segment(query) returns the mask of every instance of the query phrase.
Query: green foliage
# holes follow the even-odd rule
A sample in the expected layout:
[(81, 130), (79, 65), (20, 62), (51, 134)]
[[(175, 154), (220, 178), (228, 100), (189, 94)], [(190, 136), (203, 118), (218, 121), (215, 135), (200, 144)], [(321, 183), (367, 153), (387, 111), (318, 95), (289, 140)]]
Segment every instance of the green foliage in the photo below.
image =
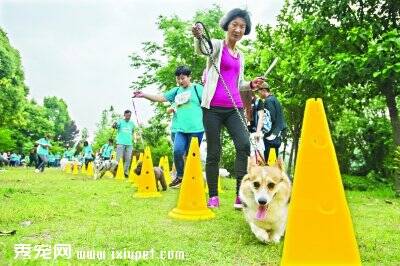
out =
[(0, 128), (0, 151), (11, 151), (15, 149), (16, 148), (16, 144), (14, 139), (12, 137), (12, 131), (8, 129), (4, 128)]

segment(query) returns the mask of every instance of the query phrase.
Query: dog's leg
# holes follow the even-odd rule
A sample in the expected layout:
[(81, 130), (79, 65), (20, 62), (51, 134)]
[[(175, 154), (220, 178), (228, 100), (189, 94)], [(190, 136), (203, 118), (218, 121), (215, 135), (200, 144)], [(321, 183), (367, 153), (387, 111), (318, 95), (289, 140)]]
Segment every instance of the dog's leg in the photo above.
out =
[(271, 233), (271, 238), (272, 242), (276, 243), (280, 243), (279, 242), (284, 233), (285, 229), (285, 222), (283, 222), (279, 224), (278, 227), (273, 229)]
[(161, 185), (163, 189), (163, 191), (166, 191), (167, 190), (167, 186), (165, 178), (163, 172), (161, 172), (159, 179)]
[(257, 226), (253, 223), (250, 222), (250, 227), (255, 236), (261, 241), (265, 243), (269, 242), (270, 240), (268, 233), (263, 229)]

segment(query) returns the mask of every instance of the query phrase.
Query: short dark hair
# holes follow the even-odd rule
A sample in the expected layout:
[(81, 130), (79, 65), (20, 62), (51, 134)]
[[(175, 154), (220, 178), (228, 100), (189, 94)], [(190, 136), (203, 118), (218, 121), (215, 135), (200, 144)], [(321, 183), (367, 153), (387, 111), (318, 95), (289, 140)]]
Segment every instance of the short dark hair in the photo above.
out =
[(109, 142), (113, 143), (113, 139), (111, 138), (107, 140), (109, 141), (107, 142)]
[(187, 66), (178, 66), (176, 69), (175, 73), (175, 77), (176, 75), (177, 77), (181, 75), (190, 76), (191, 74), (191, 69)]
[(131, 111), (130, 110), (126, 110), (125, 109), (124, 114), (131, 113)]
[(246, 24), (246, 26), (245, 33), (243, 34), (248, 35), (251, 31), (251, 23), (250, 16), (247, 10), (239, 9), (240, 8), (236, 8), (231, 10), (221, 19), (220, 24), (221, 28), (225, 31), (229, 30), (228, 29), (228, 26), (231, 21), (238, 17), (243, 18)]
[(83, 145), (84, 143), (84, 146), (88, 146), (88, 141), (84, 141)]

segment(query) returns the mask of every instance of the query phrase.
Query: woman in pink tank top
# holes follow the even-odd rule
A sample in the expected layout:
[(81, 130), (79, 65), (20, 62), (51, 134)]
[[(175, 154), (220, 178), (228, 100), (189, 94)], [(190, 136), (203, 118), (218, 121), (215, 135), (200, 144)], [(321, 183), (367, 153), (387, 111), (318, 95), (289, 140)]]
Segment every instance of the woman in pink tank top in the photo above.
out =
[[(244, 120), (243, 102), (240, 96), (240, 89), (247, 89), (258, 88), (262, 86), (263, 82), (262, 78), (257, 78), (250, 82), (243, 82), (243, 75), (244, 61), (243, 54), (237, 49), (236, 44), (243, 36), (250, 33), (251, 23), (248, 11), (236, 8), (227, 13), (221, 21), (220, 26), (227, 32), (225, 40), (213, 40), (213, 50), (220, 53), (213, 55), (218, 66), (223, 80), (215, 74), (212, 77), (210, 70), (202, 75), (207, 78), (204, 93), (210, 93), (202, 96), (206, 100), (203, 104), (203, 121), (207, 142), (206, 174), (209, 191), (208, 207), (213, 208), (219, 207), (218, 187), (219, 165), (221, 154), (221, 130), (225, 126), (235, 145), (236, 152), (235, 169), (235, 174), (237, 178), (235, 208), (241, 208), (242, 204), (238, 194), (242, 178), (247, 172), (247, 163), (250, 152), (250, 146), (249, 135), (238, 113), (235, 109), (235, 104)], [(202, 27), (194, 26), (192, 30), (195, 37), (200, 37), (203, 31)], [(230, 90), (229, 91), (234, 101), (229, 97), (226, 89)], [(223, 82), (225, 80), (226, 87)]]

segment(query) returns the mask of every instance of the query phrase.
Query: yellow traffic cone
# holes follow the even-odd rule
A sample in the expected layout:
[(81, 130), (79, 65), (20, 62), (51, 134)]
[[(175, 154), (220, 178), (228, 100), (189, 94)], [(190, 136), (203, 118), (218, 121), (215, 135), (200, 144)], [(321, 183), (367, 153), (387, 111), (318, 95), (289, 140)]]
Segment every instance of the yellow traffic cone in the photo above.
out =
[(271, 148), (270, 151), (267, 164), (270, 166), (271, 166), (275, 165), (277, 160), (277, 156), (276, 152), (274, 148)]
[(117, 171), (116, 172), (115, 179), (119, 181), (123, 181), (124, 179), (124, 167), (122, 158), (120, 158), (118, 165)]
[[(226, 192), (222, 189), (222, 185), (221, 178), (222, 177), (218, 176), (218, 194), (219, 194)], [(209, 190), (208, 189), (208, 185), (206, 181), (205, 184), (205, 191), (208, 195)]]
[(177, 207), (169, 212), (169, 216), (176, 219), (185, 220), (207, 220), (215, 217), (215, 214), (211, 210), (207, 208), (204, 190), (204, 184), (202, 171), (201, 167), (199, 146), (198, 143), (198, 138), (192, 138), (185, 166), (184, 176), (182, 181)]
[(137, 179), (136, 175), (135, 170), (137, 166), (137, 161), (136, 156), (133, 156), (133, 158), (131, 164), (129, 175), (128, 181), (132, 183), (135, 187), (136, 177)]
[(295, 172), (293, 188), (289, 210), (287, 226), (281, 265), (361, 265), (359, 252), (353, 229), (352, 223), (344, 192), (337, 160), (324, 110), (322, 99), (309, 99), (306, 104)]
[(164, 157), (161, 157), (159, 161), (159, 163), (158, 167), (164, 166), (163, 165)]
[(86, 173), (87, 176), (93, 176), (94, 174), (93, 166), (93, 162), (89, 162), (88, 167)]
[(161, 193), (157, 191), (153, 164), (151, 156), (150, 148), (146, 148), (143, 157), (143, 162), (142, 166), (141, 173), (138, 177), (137, 175), (136, 181), (138, 188), (137, 192), (132, 196), (138, 198), (160, 197)]
[(172, 180), (170, 172), (168, 156), (164, 156), (163, 163), (163, 171), (165, 179), (167, 184), (169, 184), (173, 181)]
[(65, 173), (70, 174), (72, 173), (72, 169), (71, 168), (72, 166), (70, 162), (67, 162), (65, 166)]
[(143, 163), (143, 153), (141, 153), (140, 152), (138, 161), (142, 161)]
[(86, 171), (86, 165), (84, 162), (82, 165), (81, 172), (82, 174), (86, 174), (87, 169)]
[(76, 162), (73, 163), (73, 167), (72, 174), (74, 175), (78, 175), (79, 171), (78, 170), (78, 166)]

